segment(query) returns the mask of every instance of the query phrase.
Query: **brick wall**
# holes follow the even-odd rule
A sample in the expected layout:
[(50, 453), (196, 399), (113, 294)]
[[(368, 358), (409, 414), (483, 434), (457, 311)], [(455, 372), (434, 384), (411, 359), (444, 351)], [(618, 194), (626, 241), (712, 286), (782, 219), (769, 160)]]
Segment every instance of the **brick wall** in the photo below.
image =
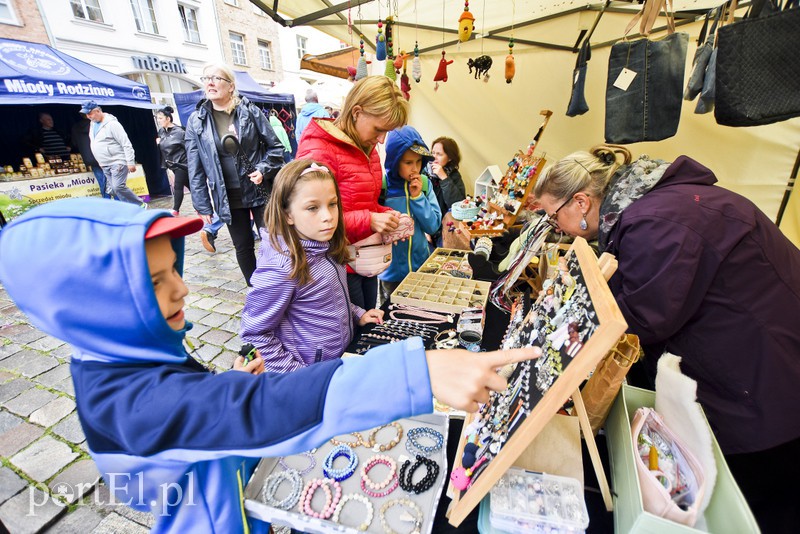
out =
[[(251, 2), (244, 0), (238, 0), (239, 8), (227, 4), (222, 0), (215, 0), (220, 26), (220, 36), (225, 62), (236, 70), (245, 70), (257, 81), (263, 83), (272, 81), (276, 83), (282, 79), (282, 65), (278, 32), (279, 25), (267, 16), (260, 16), (254, 13)], [(234, 64), (229, 32), (234, 32), (244, 36), (244, 43), (247, 66)], [(261, 68), (260, 56), (258, 46), (258, 40), (270, 43), (272, 66), (272, 70), (266, 70)]]
[(19, 26), (11, 24), (0, 23), (0, 37), (21, 40), (46, 44), (51, 44), (47, 35), (44, 24), (37, 5), (36, 0), (12, 0), (11, 4), (16, 15)]

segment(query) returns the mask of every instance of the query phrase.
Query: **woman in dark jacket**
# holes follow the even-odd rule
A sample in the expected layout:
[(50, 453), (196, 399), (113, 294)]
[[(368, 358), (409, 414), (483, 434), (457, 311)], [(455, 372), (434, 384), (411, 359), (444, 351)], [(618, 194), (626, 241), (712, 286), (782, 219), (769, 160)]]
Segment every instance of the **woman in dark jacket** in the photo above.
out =
[(184, 197), (184, 188), (189, 186), (189, 181), (186, 150), (184, 145), (185, 137), (184, 129), (173, 123), (173, 107), (167, 106), (157, 112), (157, 121), (159, 125), (158, 136), (156, 140), (162, 155), (162, 167), (167, 169), (174, 175), (173, 186), (173, 214), (178, 216)]
[(800, 441), (800, 381), (800, 252), (750, 200), (716, 185), (712, 171), (684, 155), (671, 163), (642, 156), (633, 162), (628, 148), (601, 144), (586, 152), (574, 152), (545, 171), (535, 186), (535, 194), (554, 227), (568, 234), (598, 240), (599, 250), (615, 255), (619, 265), (608, 284), (632, 332), (639, 336), (645, 348), (644, 364), (653, 367), (664, 350), (682, 357), (681, 371), (697, 382), (697, 395), (731, 470), (764, 532), (795, 532), (800, 521), (800, 510), (797, 506)]
[(443, 215), (449, 211), (452, 205), (465, 199), (466, 195), (465, 186), (459, 171), (459, 167), (461, 156), (457, 143), (449, 137), (438, 137), (431, 145), (431, 152), (434, 157), (434, 161), (430, 163), (430, 175), (441, 211)]
[(200, 102), (188, 122), (185, 137), (192, 197), (195, 209), (207, 224), (211, 223), (214, 210), (227, 226), (236, 250), (237, 261), (248, 285), (256, 267), (255, 242), (251, 224), (251, 214), (258, 228), (264, 227), (264, 211), (273, 179), (284, 163), (283, 156), (284, 149), (261, 110), (245, 98), (238, 95), (233, 71), (226, 65), (210, 64), (205, 67), (201, 79), (205, 86), (205, 99)]

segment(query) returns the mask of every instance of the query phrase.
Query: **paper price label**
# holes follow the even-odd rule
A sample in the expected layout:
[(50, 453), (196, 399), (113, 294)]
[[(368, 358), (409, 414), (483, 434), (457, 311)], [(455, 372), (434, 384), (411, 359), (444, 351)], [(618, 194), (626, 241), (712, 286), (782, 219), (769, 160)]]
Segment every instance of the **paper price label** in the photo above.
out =
[(627, 91), (627, 90), (634, 79), (636, 77), (637, 73), (633, 71), (624, 67), (613, 84), (613, 86), (617, 87), (623, 91)]

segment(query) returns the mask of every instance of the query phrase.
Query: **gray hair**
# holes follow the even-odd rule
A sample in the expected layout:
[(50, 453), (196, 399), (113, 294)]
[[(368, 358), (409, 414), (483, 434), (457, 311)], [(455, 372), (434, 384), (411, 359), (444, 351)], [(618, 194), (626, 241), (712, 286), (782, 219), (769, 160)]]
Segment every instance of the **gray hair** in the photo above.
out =
[(310, 102), (317, 103), (318, 103), (318, 96), (316, 92), (313, 88), (308, 88), (305, 95), (305, 100), (308, 104)]

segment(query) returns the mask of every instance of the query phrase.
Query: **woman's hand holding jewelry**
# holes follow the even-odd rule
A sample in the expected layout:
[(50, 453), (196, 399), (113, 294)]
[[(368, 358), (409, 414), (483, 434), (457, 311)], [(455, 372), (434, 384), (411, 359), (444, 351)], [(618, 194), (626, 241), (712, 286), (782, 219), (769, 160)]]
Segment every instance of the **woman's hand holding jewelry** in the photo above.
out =
[(361, 326), (371, 323), (381, 324), (383, 321), (384, 311), (379, 309), (372, 309), (365, 312), (358, 321), (358, 325)]
[(454, 408), (464, 410), (471, 413), (478, 411), (478, 405), (489, 401), (489, 391), (503, 391), (507, 385), (506, 379), (497, 374), (497, 369), (509, 364), (540, 357), (541, 349), (537, 347), (527, 347), (518, 349), (502, 350), (484, 353), (476, 353), (460, 349), (427, 351), (426, 355), (432, 391), (437, 400)]
[(370, 227), (373, 232), (386, 233), (396, 230), (399, 225), (398, 213), (394, 211), (381, 213), (377, 212), (371, 212), (371, 222)]

